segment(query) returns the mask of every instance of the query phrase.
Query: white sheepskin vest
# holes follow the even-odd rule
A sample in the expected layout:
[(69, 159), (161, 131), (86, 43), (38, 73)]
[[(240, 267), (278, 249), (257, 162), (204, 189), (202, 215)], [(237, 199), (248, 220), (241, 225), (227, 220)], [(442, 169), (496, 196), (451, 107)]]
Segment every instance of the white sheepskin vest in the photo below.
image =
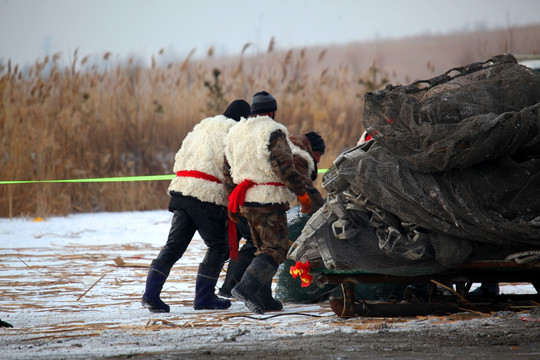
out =
[(307, 161), (308, 167), (307, 177), (310, 178), (312, 173), (315, 169), (315, 165), (314, 160), (310, 154), (305, 150), (291, 142), (288, 144), (290, 144), (293, 155), (297, 155), (301, 157)]
[[(193, 129), (184, 139), (180, 148), (175, 157), (174, 171), (175, 173), (181, 170), (196, 170), (213, 176), (223, 182), (223, 167), (225, 139), (229, 129), (237, 122), (222, 115), (204, 119), (198, 124)], [(175, 191), (187, 196), (191, 196), (205, 202), (214, 203), (218, 205), (227, 206), (228, 202), (223, 183), (218, 183), (211, 181), (190, 177), (180, 177), (176, 176), (171, 182), (168, 191)]]
[[(259, 116), (254, 118), (242, 119), (232, 127), (225, 141), (225, 153), (230, 166), (232, 179), (236, 184), (240, 184), (243, 180), (248, 179), (258, 184), (273, 182), (282, 183), (274, 172), (271, 167), (269, 146), (270, 142), (270, 135), (280, 129), (286, 136), (290, 146), (292, 146), (286, 127), (267, 116)], [(296, 199), (296, 195), (284, 186), (264, 185), (255, 185), (246, 192), (245, 201), (267, 204), (279, 204), (290, 203)]]

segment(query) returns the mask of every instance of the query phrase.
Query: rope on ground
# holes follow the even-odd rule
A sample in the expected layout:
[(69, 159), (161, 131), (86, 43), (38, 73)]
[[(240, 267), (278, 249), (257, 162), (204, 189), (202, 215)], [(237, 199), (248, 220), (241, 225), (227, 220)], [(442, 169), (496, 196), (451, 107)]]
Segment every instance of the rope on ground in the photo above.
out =
[(277, 317), (282, 316), (287, 316), (294, 315), (312, 317), (328, 317), (325, 315), (321, 315), (311, 314), (305, 313), (293, 312), (291, 313), (284, 313), (276, 314), (265, 317), (258, 317), (247, 315), (239, 314), (237, 315), (225, 316), (224, 319), (229, 319), (239, 317), (243, 317), (256, 320), (266, 320)]

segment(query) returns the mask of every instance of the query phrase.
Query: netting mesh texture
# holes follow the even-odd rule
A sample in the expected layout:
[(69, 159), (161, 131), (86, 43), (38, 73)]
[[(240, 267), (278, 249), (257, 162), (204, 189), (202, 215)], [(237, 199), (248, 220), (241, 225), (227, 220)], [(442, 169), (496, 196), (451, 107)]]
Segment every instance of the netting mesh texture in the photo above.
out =
[[(279, 266), (278, 271), (276, 276), (277, 280), (275, 291), (275, 295), (280, 301), (299, 303), (310, 303), (323, 301), (333, 296), (336, 297), (342, 296), (342, 289), (341, 285), (327, 284), (329, 285), (321, 285), (315, 282), (306, 287), (301, 287), (301, 280), (298, 278), (293, 278), (290, 272), (290, 267), (295, 265), (295, 261), (289, 259)], [(403, 284), (376, 284), (355, 284), (355, 297), (359, 299), (370, 300), (387, 300), (393, 298), (400, 298), (407, 286)], [(287, 212), (289, 235), (291, 242), (295, 240), (301, 235), (303, 229), (310, 217), (300, 212), (300, 206), (295, 206)]]
[(322, 261), (327, 269), (338, 271), (346, 269), (395, 275), (413, 275), (433, 273), (472, 260), (503, 259), (511, 253), (540, 248), (540, 73), (518, 64), (512, 55), (500, 55), (487, 61), (453, 69), (438, 77), (406, 86), (392, 86), (365, 95), (364, 127), (374, 139), (341, 154), (323, 178), (323, 185), (328, 195), (328, 201), (308, 222), (288, 254), (291, 260)]

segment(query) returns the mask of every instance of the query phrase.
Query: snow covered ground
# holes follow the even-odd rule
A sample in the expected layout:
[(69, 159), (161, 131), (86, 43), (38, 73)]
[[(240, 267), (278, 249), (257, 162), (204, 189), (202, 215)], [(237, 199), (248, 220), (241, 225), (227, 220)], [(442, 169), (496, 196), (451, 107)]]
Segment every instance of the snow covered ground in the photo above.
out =
[[(258, 315), (249, 312), (242, 303), (234, 301), (230, 309), (222, 311), (196, 311), (192, 309), (196, 271), (206, 249), (200, 238), (195, 238), (184, 256), (174, 267), (161, 296), (172, 307), (169, 314), (152, 314), (140, 305), (149, 263), (154, 258), (165, 241), (169, 230), (172, 213), (164, 211), (83, 214), (43, 219), (0, 219), (0, 319), (11, 324), (14, 328), (0, 328), (0, 359), (31, 359), (92, 358), (136, 355), (189, 349), (193, 351), (208, 351), (208, 343), (223, 347), (244, 342), (248, 344), (269, 339), (328, 334), (355, 334), (379, 331), (382, 327), (395, 331), (437, 326), (459, 327), (461, 323), (480, 318), (489, 322), (499, 322), (499, 316), (478, 316), (453, 315), (444, 319), (436, 317), (422, 317), (406, 319), (339, 319), (331, 310), (327, 302), (319, 304), (286, 304), (283, 312)], [(537, 293), (530, 284), (503, 284), (502, 293)]]

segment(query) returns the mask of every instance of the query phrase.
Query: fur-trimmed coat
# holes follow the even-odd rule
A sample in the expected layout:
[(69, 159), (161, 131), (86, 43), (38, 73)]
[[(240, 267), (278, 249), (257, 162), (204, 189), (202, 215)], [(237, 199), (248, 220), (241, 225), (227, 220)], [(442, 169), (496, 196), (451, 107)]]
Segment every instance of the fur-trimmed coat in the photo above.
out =
[(262, 185), (255, 185), (246, 192), (245, 202), (261, 204), (287, 204), (296, 200), (296, 197), (305, 193), (305, 180), (295, 169), (291, 150), (292, 144), (288, 137), (289, 135), (286, 127), (267, 116), (258, 116), (254, 118), (242, 119), (229, 131), (225, 141), (225, 162), (224, 175), (230, 178), (230, 184), (226, 183), (229, 194), (234, 188), (235, 184), (241, 184), (246, 178), (258, 184), (272, 183), (282, 183), (286, 186)]
[(178, 193), (187, 196), (192, 196), (202, 201), (212, 203), (223, 206), (227, 206), (228, 201), (223, 184), (224, 179), (222, 170), (224, 154), (225, 138), (230, 129), (237, 122), (222, 115), (217, 116), (204, 119), (198, 124), (194, 128), (184, 139), (180, 148), (175, 157), (174, 171), (175, 173), (181, 170), (196, 170), (210, 175), (220, 180), (222, 184), (207, 180), (191, 177), (175, 177), (171, 182), (168, 189), (169, 194)]

